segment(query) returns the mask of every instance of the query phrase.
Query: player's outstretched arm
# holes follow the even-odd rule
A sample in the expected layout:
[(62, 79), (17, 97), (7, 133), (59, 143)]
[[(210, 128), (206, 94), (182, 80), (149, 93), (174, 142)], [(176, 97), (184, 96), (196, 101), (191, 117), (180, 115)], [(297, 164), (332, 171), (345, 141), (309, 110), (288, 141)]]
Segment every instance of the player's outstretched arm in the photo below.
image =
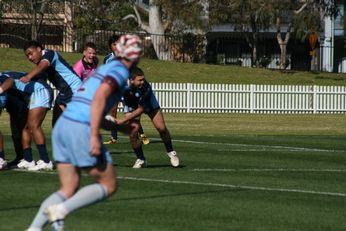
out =
[(143, 107), (139, 105), (138, 108), (133, 111), (129, 113), (126, 113), (125, 118), (121, 119), (116, 119), (117, 123), (118, 124), (120, 125), (126, 123), (139, 116), (144, 112), (144, 108)]
[(1, 94), (6, 91), (13, 86), (14, 82), (14, 79), (10, 78), (7, 78), (0, 86), (0, 94)]
[(20, 78), (20, 82), (21, 81), (25, 83), (29, 82), (31, 79), (41, 73), (49, 67), (49, 61), (44, 59), (45, 60), (41, 60), (38, 65), (33, 68), (28, 74)]

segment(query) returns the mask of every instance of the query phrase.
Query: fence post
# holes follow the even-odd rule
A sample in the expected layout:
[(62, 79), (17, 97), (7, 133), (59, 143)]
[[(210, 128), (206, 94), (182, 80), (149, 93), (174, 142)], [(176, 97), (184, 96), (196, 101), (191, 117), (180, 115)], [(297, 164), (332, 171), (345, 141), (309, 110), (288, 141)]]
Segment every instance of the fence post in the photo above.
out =
[(255, 101), (254, 96), (254, 84), (251, 84), (250, 87), (250, 113), (253, 113), (254, 111), (254, 99)]
[(187, 83), (186, 85), (187, 89), (187, 113), (190, 113), (191, 105), (192, 104), (191, 99), (192, 98), (191, 95), (191, 83)]
[(313, 87), (313, 114), (316, 114), (317, 112), (317, 105), (318, 107), (317, 100), (317, 87), (315, 84)]

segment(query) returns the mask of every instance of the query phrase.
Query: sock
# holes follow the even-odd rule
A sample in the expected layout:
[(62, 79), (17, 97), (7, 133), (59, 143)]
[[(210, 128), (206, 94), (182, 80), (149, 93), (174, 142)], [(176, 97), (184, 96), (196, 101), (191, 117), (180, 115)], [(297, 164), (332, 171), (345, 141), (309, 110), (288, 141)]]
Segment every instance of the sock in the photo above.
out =
[(111, 133), (111, 137), (115, 139), (119, 139), (117, 137), (117, 130), (112, 130)]
[(45, 163), (49, 163), (50, 159), (49, 161), (48, 153), (46, 147), (46, 145), (44, 144), (38, 144), (36, 145), (39, 153), (40, 159), (44, 161)]
[(67, 199), (65, 195), (62, 192), (58, 191), (52, 194), (43, 201), (40, 207), (40, 208), (30, 226), (32, 228), (34, 228), (43, 229), (44, 225), (48, 222), (48, 219), (44, 212), (47, 207), (54, 204), (58, 204), (61, 203)]
[(173, 151), (172, 143), (173, 142), (169, 141), (165, 143), (164, 144), (164, 145), (168, 154), (170, 152)]
[(24, 158), (26, 161), (31, 162), (33, 161), (32, 154), (32, 150), (29, 146), (29, 148), (27, 148), (23, 150)]
[(139, 148), (133, 148), (134, 151), (137, 157), (137, 159), (145, 160), (144, 154), (142, 148), (142, 146), (137, 147)]
[(5, 159), (5, 155), (4, 151), (0, 151), (0, 158)]
[(144, 131), (141, 125), (138, 130), (138, 132), (140, 135), (144, 134)]
[(108, 196), (107, 189), (102, 185), (97, 183), (95, 184), (88, 185), (83, 187), (75, 193), (72, 197), (62, 203), (68, 214), (78, 209), (95, 203), (104, 199)]

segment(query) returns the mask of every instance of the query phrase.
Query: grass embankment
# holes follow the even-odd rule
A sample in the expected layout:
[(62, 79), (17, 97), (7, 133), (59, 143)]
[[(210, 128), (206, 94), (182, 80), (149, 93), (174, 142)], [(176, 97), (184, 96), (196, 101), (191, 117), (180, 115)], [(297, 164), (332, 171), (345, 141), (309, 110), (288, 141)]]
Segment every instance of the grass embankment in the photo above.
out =
[[(229, 65), (211, 65), (205, 64), (183, 63), (143, 59), (140, 63), (140, 67), (145, 71), (147, 79), (153, 82), (204, 83), (209, 83), (244, 84), (259, 84), (282, 85), (332, 85), (341, 86), (346, 85), (346, 73), (303, 72), (295, 71), (291, 71), (283, 72), (275, 70), (271, 70), (260, 68), (247, 68)], [(19, 49), (3, 48), (0, 51), (0, 55), (3, 61), (0, 64), (0, 71), (10, 70), (17, 71), (28, 71), (34, 66), (25, 57), (23, 51)], [(64, 58), (72, 65), (81, 57), (81, 53), (61, 53)], [(101, 63), (104, 56), (99, 56)]]

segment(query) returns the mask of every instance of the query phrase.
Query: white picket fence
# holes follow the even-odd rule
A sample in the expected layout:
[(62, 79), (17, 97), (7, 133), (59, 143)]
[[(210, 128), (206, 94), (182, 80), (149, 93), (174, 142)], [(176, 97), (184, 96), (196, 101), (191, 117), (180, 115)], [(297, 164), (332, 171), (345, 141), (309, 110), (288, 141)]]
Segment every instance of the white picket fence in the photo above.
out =
[(309, 113), (346, 113), (346, 86), (323, 86), (279, 85), (227, 84), (168, 83), (151, 83), (153, 89), (162, 109), (166, 112), (193, 113), (276, 113), (294, 113), (298, 114)]

